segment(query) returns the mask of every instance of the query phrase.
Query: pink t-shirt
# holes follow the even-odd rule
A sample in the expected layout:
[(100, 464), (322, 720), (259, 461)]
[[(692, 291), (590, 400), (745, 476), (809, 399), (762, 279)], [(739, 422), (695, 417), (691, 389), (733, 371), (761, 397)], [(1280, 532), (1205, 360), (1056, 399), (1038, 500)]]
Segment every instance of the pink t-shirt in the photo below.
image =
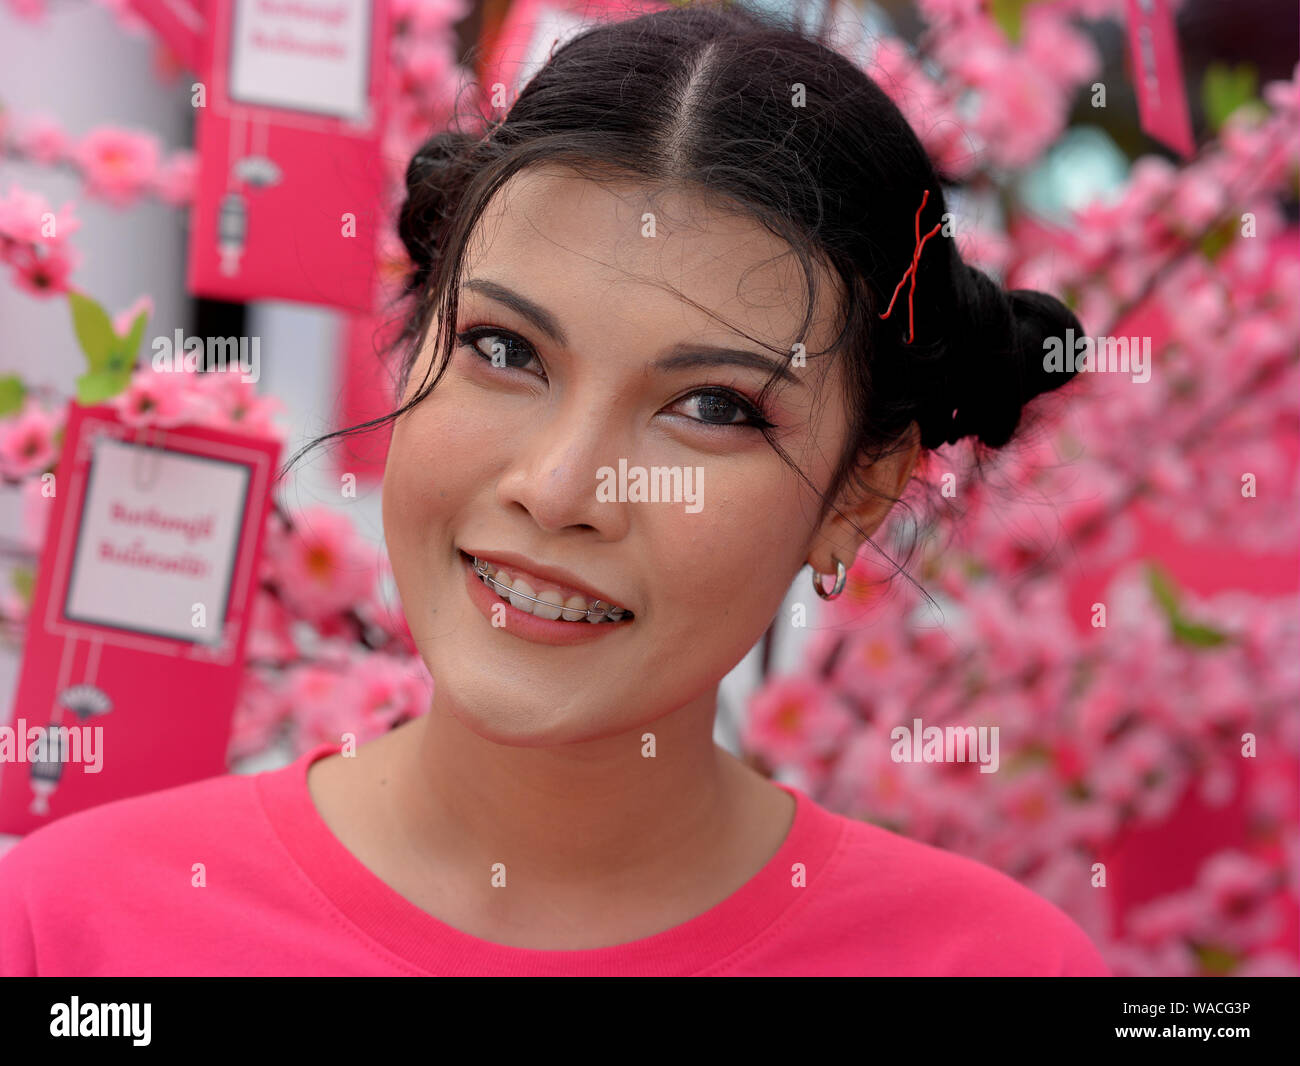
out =
[[(306, 785), (307, 766), (339, 748), (325, 743), (281, 769), (253, 775), (228, 775), (106, 804), (60, 819), (28, 835), (0, 858), (0, 976), (571, 975), (986, 975), (1109, 976), (1108, 969), (1083, 931), (1055, 906), (992, 868), (829, 811), (788, 785), (798, 804), (792, 829), (774, 857), (740, 889), (700, 916), (663, 932), (622, 945), (588, 950), (531, 950), (497, 945), (456, 930), (410, 903), (361, 864), (330, 831), (316, 810)], [(196, 863), (203, 863), (207, 887), (194, 887)]]

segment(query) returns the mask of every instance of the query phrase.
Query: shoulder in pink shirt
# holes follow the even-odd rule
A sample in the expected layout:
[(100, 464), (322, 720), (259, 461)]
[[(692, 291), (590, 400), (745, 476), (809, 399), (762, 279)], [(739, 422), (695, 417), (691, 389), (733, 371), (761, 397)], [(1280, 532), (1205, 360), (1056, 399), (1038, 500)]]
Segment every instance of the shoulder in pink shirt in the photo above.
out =
[(825, 810), (796, 788), (782, 785), (798, 802), (788, 839), (761, 871), (723, 902), (682, 925), (634, 942), (595, 950), (543, 951), (500, 946), (460, 932), (408, 902), (355, 859), (318, 816), (305, 783), (308, 765), (339, 747), (323, 744), (281, 770), (252, 775), (228, 775), (105, 805), (68, 816), (37, 830), (0, 857), (0, 976), (526, 975), (891, 976), (974, 975), (1109, 976), (1108, 969), (1083, 931), (1055, 906), (990, 867)]

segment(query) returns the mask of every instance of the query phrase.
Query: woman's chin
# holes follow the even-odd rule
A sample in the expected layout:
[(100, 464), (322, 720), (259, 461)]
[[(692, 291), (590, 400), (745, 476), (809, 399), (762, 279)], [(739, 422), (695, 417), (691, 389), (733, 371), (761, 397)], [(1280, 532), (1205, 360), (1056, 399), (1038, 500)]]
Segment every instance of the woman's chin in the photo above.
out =
[(470, 682), (466, 693), (456, 693), (448, 686), (443, 687), (444, 703), (453, 717), (470, 732), (492, 743), (515, 747), (546, 747), (595, 739), (609, 733), (609, 720), (589, 703), (568, 702), (566, 706), (540, 697), (535, 693), (524, 695), (515, 687), (507, 685), (495, 690), (493, 686)]

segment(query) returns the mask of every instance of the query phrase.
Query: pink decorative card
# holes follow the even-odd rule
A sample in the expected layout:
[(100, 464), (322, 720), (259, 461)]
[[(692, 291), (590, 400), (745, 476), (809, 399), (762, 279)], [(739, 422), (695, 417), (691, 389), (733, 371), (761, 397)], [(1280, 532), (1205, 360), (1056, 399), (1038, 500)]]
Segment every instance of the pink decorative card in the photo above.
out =
[(19, 682), (10, 721), (0, 727), (0, 833), (22, 834), (85, 807), (224, 773), (270, 493), (280, 442), (206, 427), (134, 428), (120, 421), (112, 407), (70, 405), (46, 540), (40, 557)]
[(383, 222), (385, 174), (380, 150), (385, 113), (389, 34), (387, 0), (325, 0), (307, 5), (289, 0), (205, 0), (207, 30), (199, 72), (202, 93), (197, 112), (198, 181), (191, 216), (188, 283), (194, 294), (228, 300), (281, 299), (368, 311), (375, 293), (376, 237)]

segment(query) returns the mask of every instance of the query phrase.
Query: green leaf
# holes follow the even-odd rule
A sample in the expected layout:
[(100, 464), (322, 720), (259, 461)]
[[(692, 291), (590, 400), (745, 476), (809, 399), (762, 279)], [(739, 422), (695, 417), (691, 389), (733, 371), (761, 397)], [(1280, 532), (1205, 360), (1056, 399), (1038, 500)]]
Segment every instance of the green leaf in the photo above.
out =
[(15, 375), (7, 375), (0, 378), (0, 418), (14, 413), (21, 409), (26, 395), (26, 389), (22, 380)]
[(1189, 622), (1183, 619), (1173, 621), (1173, 633), (1177, 641), (1199, 647), (1212, 647), (1228, 642), (1228, 635), (1203, 624)]
[(119, 347), (120, 342), (115, 333), (109, 316), (102, 306), (92, 299), (79, 292), (70, 291), (68, 295), (76, 336), (92, 370), (101, 368)]
[(1146, 568), (1149, 586), (1153, 595), (1172, 623), (1179, 619), (1181, 615), (1175, 586), (1165, 571), (1154, 563), (1148, 563)]
[(133, 321), (121, 345), (121, 350), (133, 366), (137, 356), (149, 316), (147, 311), (141, 310)]
[(1241, 960), (1234, 952), (1227, 948), (1217, 944), (1192, 944), (1193, 950), (1204, 973), (1215, 976), (1225, 976), (1231, 973)]
[(1199, 246), (1200, 250), (1209, 260), (1213, 261), (1219, 257), (1228, 247), (1236, 237), (1240, 220), (1234, 217), (1229, 217), (1207, 231), (1200, 241)]
[(1231, 67), (1217, 60), (1208, 66), (1201, 86), (1202, 100), (1207, 119), (1212, 129), (1217, 133), (1230, 115), (1242, 106), (1258, 103), (1258, 73), (1252, 64), (1244, 63)]
[(77, 402), (83, 405), (92, 405), (107, 401), (125, 390), (130, 383), (132, 367), (128, 364), (124, 370), (118, 369), (111, 370), (97, 369), (89, 371), (77, 379)]
[(16, 567), (12, 570), (11, 577), (13, 587), (25, 605), (30, 607), (33, 596), (35, 573), (31, 567)]
[(1170, 577), (1154, 563), (1148, 563), (1146, 568), (1149, 586), (1153, 595), (1168, 618), (1172, 636), (1179, 642), (1198, 647), (1213, 647), (1230, 641), (1228, 635), (1212, 627), (1186, 618), (1178, 601), (1177, 589)]
[(1012, 43), (1018, 43), (1021, 35), (1023, 12), (1034, 0), (990, 0), (990, 14)]

